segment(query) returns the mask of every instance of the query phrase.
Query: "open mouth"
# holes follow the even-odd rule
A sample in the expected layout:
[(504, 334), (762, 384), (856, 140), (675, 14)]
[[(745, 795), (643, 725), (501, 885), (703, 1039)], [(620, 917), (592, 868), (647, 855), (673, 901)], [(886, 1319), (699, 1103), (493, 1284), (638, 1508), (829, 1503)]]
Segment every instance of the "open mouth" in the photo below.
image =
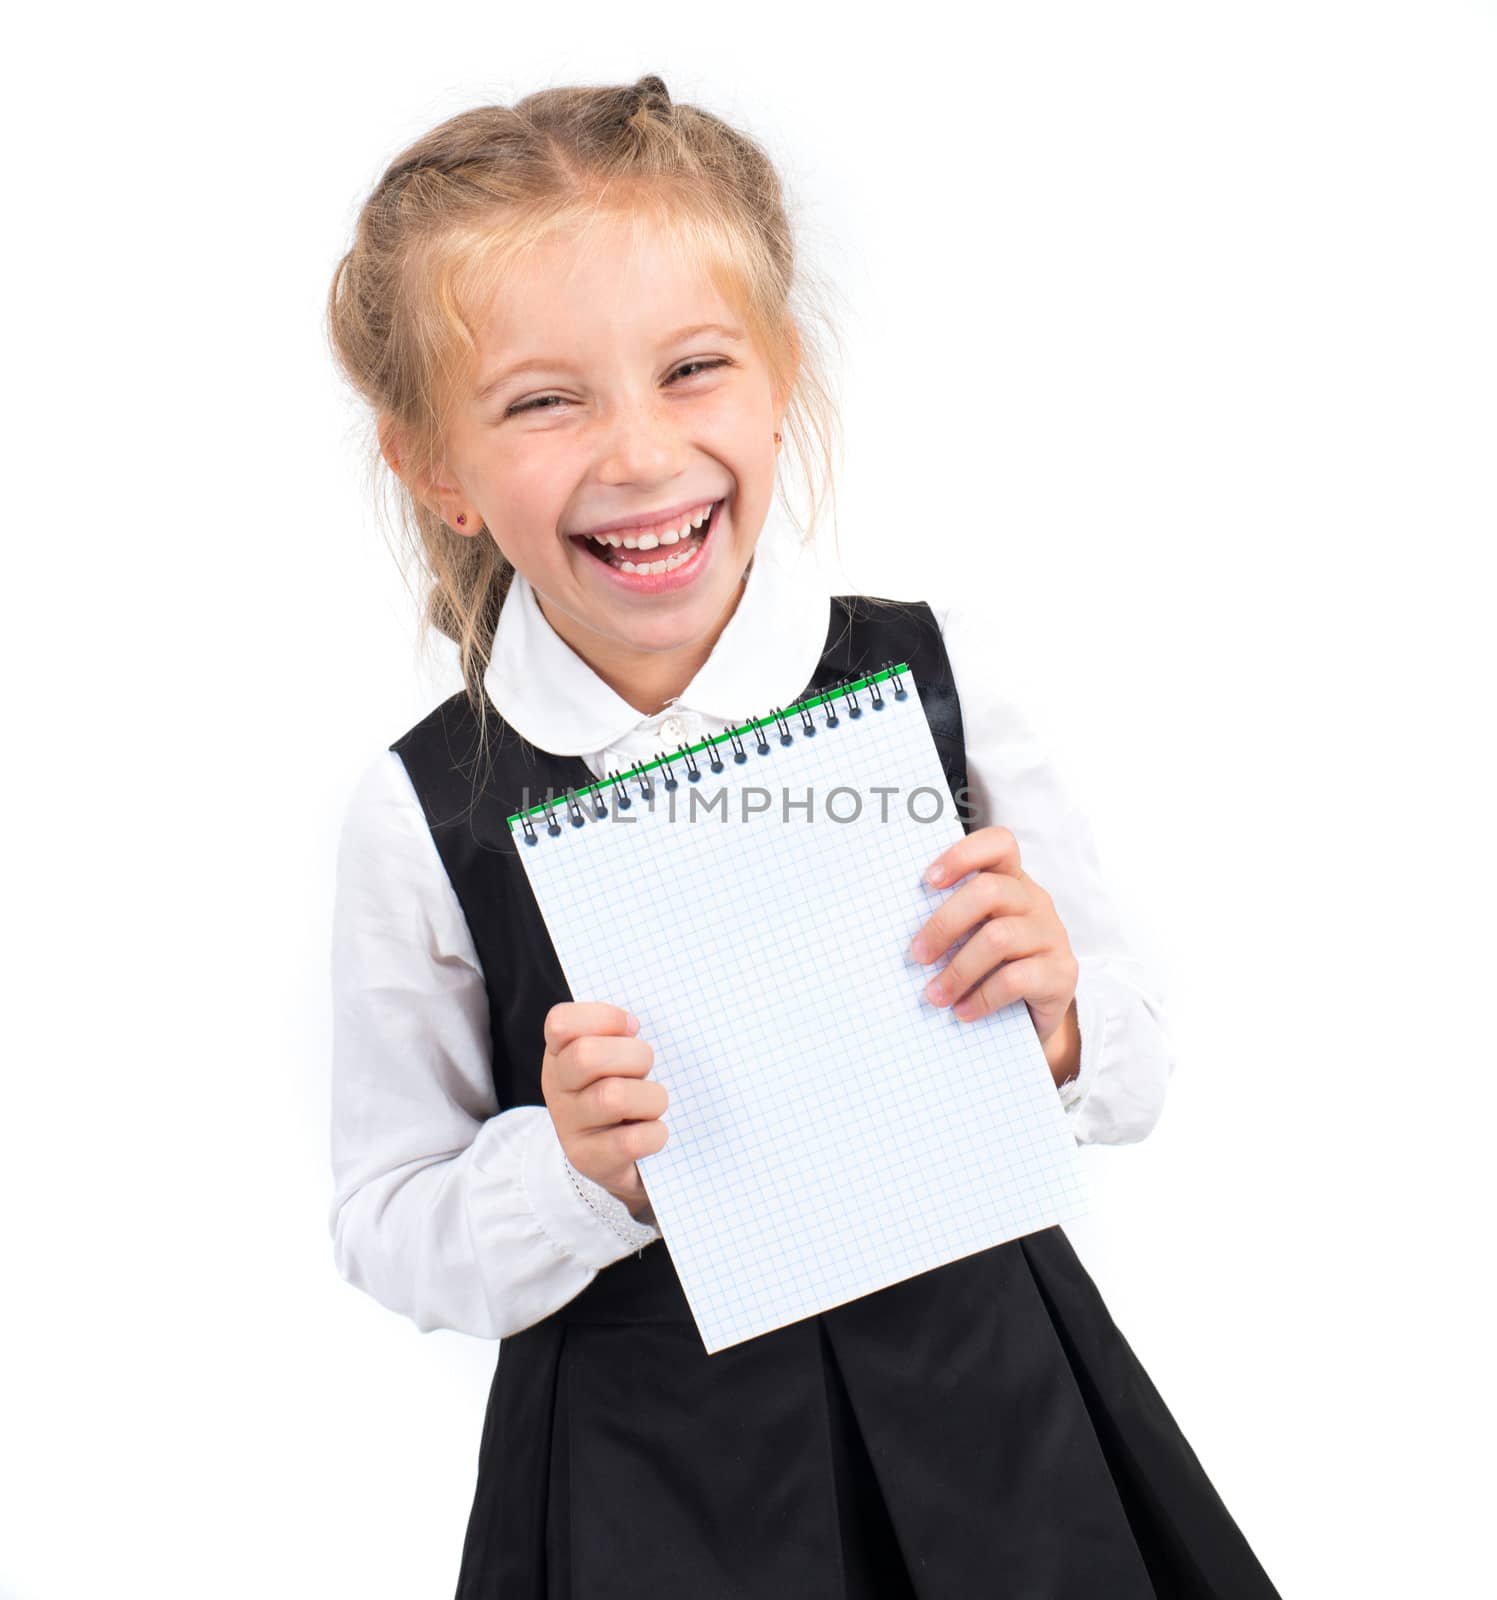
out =
[(572, 536), (573, 543), (584, 547), (594, 558), (618, 571), (640, 575), (657, 575), (672, 572), (696, 560), (716, 525), (723, 502), (719, 500), (706, 509), (684, 518), (674, 526), (642, 533)]

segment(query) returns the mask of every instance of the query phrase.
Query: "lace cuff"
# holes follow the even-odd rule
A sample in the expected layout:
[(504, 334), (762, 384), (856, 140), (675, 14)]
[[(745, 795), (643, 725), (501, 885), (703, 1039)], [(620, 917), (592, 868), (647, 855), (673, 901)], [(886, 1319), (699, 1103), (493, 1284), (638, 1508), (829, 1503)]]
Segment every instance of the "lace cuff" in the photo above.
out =
[(630, 1248), (640, 1248), (660, 1236), (652, 1208), (647, 1206), (640, 1219), (636, 1219), (625, 1204), (605, 1188), (582, 1174), (563, 1156), (566, 1171), (578, 1195)]

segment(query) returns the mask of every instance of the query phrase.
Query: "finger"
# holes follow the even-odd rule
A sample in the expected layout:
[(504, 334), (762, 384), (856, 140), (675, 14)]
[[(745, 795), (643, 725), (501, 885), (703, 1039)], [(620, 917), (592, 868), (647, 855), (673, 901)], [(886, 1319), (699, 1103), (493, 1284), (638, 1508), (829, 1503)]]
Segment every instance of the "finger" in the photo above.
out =
[(910, 958), (922, 963), (934, 961), (947, 951), (954, 942), (985, 918), (1021, 914), (1033, 907), (1033, 894), (1027, 883), (1012, 877), (983, 871), (968, 879), (946, 897), (921, 927), (910, 945)]
[(641, 1079), (647, 1076), (654, 1062), (653, 1046), (639, 1037), (588, 1034), (574, 1040), (554, 1057), (556, 1081), (565, 1092), (578, 1093), (600, 1078), (613, 1076)]
[(668, 1125), (658, 1120), (626, 1123), (580, 1135), (587, 1147), (584, 1156), (590, 1171), (626, 1172), (631, 1165), (664, 1148), (669, 1136)]
[(627, 1035), (638, 1033), (639, 1019), (623, 1008), (608, 1003), (571, 1001), (555, 1004), (547, 1013), (543, 1027), (545, 1047), (553, 1053), (559, 1053), (576, 1038), (589, 1034), (612, 1034)]
[(1043, 956), (1031, 956), (1004, 964), (989, 974), (952, 1008), (961, 1021), (976, 1021), (1021, 999), (1042, 1005), (1052, 998), (1062, 979), (1056, 963)]
[(940, 1007), (958, 1000), (1003, 964), (1045, 954), (1052, 948), (1047, 929), (1038, 919), (1028, 916), (1005, 916), (984, 922), (955, 953), (945, 966), (925, 987), (925, 999)]
[(988, 870), (1022, 876), (1018, 841), (1009, 829), (999, 824), (974, 830), (939, 854), (926, 870), (927, 881), (936, 886), (949, 885), (973, 870)]
[(669, 1095), (665, 1085), (655, 1080), (612, 1076), (605, 1076), (594, 1081), (578, 1097), (581, 1120), (575, 1125), (582, 1130), (592, 1130), (609, 1127), (623, 1122), (656, 1120), (663, 1115), (668, 1105)]

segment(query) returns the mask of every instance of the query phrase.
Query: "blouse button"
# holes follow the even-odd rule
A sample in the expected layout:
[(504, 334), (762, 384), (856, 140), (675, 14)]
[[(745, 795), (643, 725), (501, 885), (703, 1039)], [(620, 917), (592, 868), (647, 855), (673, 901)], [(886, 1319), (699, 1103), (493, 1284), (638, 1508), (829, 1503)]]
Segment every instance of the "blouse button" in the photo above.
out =
[(685, 724), (679, 717), (671, 716), (661, 723), (659, 730), (661, 737), (669, 744), (674, 745), (683, 739), (685, 732)]

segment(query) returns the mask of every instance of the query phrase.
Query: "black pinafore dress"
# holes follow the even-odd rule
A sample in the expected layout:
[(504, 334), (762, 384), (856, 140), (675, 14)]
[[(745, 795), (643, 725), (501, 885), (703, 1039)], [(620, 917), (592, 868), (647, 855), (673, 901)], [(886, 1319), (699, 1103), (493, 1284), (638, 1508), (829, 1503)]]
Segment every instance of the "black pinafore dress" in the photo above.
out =
[[(502, 1342), (481, 1437), (476, 1486), (457, 1582), (457, 1600), (972, 1600), (1277, 1599), (1275, 1590), (1057, 1225), (707, 1356), (663, 1239), (601, 1271), (568, 1305)], [(532, 801), (595, 781), (582, 759), (539, 750), (490, 713), (489, 752), (478, 772), (476, 718), (459, 692), (396, 742), (470, 927), (489, 987), (494, 1075), (499, 1108), (540, 1104), (544, 1016), (571, 995), (505, 821), (527, 789)], [(965, 799), (967, 775), (959, 704), (936, 619), (924, 602), (870, 605), (863, 596), (832, 596), (825, 650), (802, 699), (901, 660), (911, 665), (953, 796)]]

